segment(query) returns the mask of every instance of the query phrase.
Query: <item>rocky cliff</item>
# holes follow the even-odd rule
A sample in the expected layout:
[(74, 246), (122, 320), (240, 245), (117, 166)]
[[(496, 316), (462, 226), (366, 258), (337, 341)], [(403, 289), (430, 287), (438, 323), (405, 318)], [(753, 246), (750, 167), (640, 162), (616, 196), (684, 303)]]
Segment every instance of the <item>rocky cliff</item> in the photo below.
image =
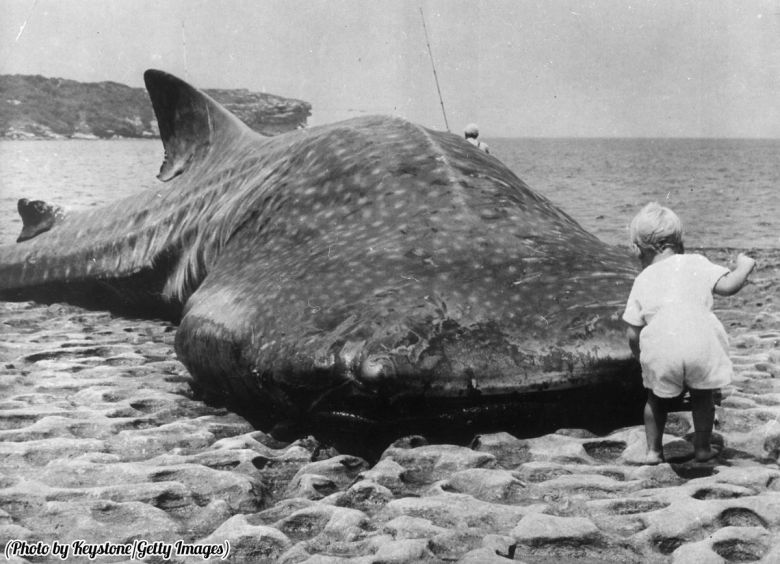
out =
[[(49, 139), (84, 138), (94, 139), (158, 137), (158, 130), (153, 110), (145, 89), (131, 87), (114, 82), (82, 83), (71, 80), (24, 75), (0, 75), (0, 139)], [(235, 90), (217, 89), (205, 91), (255, 130), (267, 135), (273, 135), (305, 126), (312, 110), (309, 103), (270, 94), (251, 92), (245, 89)]]

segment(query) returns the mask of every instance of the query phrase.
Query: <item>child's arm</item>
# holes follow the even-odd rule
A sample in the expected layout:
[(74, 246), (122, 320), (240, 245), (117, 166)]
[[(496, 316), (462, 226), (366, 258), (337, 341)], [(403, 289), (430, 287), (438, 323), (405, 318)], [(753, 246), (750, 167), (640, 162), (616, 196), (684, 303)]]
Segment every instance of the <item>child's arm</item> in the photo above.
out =
[(640, 355), (639, 341), (640, 333), (644, 326), (639, 326), (628, 324), (627, 335), (629, 346), (631, 350), (634, 357), (638, 359)]
[(724, 296), (729, 296), (738, 292), (745, 284), (749, 275), (755, 267), (755, 260), (744, 254), (740, 253), (737, 258), (736, 263), (736, 267), (729, 273), (720, 278), (713, 288), (713, 293)]

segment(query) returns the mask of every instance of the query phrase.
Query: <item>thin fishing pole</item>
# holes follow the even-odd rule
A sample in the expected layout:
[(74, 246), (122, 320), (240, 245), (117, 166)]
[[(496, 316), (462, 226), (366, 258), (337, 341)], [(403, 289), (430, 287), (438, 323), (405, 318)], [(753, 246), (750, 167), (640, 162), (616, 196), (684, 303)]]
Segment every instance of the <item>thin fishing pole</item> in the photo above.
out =
[(38, 4), (38, 0), (34, 0), (32, 5), (16, 36), (14, 43), (11, 47), (6, 55), (0, 63), (0, 73), (6, 72), (6, 65), (14, 53), (25, 30), (25, 29), (35, 12)]
[(427, 29), (422, 8), (420, 7), (420, 11), (422, 22), (424, 32), (428, 51), (432, 66), (433, 73), (444, 120), (445, 126), (448, 132), (450, 131), (440, 88), (437, 73), (435, 66), (430, 44), (428, 37)]

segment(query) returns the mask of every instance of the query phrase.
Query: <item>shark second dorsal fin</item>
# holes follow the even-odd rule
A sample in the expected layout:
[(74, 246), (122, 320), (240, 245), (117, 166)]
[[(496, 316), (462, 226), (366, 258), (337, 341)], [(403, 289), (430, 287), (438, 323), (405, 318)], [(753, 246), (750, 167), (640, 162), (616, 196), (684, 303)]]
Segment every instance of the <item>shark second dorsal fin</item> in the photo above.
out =
[(207, 95), (178, 78), (162, 71), (151, 69), (144, 72), (144, 81), (152, 102), (165, 151), (165, 158), (158, 175), (159, 180), (167, 181), (186, 171), (190, 164), (204, 157), (211, 147), (227, 136), (245, 134), (251, 130), (235, 116)]
[(18, 201), (17, 208), (23, 222), (23, 227), (21, 232), (17, 239), (17, 242), (22, 242), (33, 238), (40, 234), (49, 230), (57, 223), (64, 218), (64, 213), (61, 207), (49, 204), (45, 202), (38, 200), (31, 201), (23, 198)]

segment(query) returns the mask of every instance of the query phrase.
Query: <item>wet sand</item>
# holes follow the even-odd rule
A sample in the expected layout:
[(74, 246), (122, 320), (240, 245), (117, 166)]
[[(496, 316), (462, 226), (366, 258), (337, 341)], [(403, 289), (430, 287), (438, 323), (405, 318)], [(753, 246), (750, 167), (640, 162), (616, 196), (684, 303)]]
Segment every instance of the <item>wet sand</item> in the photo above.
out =
[[(230, 543), (230, 562), (509, 562), (508, 558), (528, 562), (780, 562), (780, 249), (752, 251), (759, 264), (750, 285), (732, 298), (716, 298), (716, 312), (730, 335), (735, 377), (718, 409), (715, 439), (724, 446), (721, 455), (709, 464), (692, 463), (690, 412), (671, 413), (665, 439), (666, 464), (643, 466), (644, 434), (640, 424), (597, 436), (584, 429), (567, 429), (523, 440), (503, 432), (476, 436), (470, 445), (431, 444), (423, 437), (407, 437), (388, 447), (373, 464), (349, 452), (338, 452), (308, 436), (290, 444), (277, 442), (227, 410), (208, 406), (192, 397), (189, 376), (172, 351), (174, 327), (163, 322), (129, 319), (63, 305), (0, 302), (0, 547), (12, 539), (68, 544), (80, 539), (89, 544), (157, 543), (156, 549), (172, 548), (171, 554), (148, 554), (147, 562), (203, 562), (201, 555), (176, 556), (174, 542), (201, 548)], [(714, 261), (726, 264), (737, 252), (714, 248), (705, 252)], [(13, 556), (15, 562), (59, 562), (58, 556)], [(100, 556), (92, 562), (130, 562), (128, 555)], [(69, 554), (68, 562), (89, 562), (89, 556)]]

